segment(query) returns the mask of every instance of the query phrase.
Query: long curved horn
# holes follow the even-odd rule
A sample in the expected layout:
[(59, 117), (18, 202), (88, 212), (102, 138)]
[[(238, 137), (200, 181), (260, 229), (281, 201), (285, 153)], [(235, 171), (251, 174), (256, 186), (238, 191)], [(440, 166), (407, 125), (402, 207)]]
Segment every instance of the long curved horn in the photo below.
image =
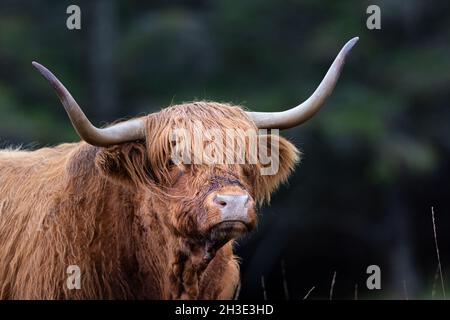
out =
[(144, 124), (142, 120), (136, 119), (116, 124), (110, 127), (100, 129), (94, 126), (85, 115), (75, 100), (61, 82), (46, 68), (40, 64), (33, 61), (32, 64), (52, 86), (55, 90), (69, 117), (74, 127), (81, 139), (94, 146), (105, 147), (131, 141), (142, 139), (145, 137), (144, 130)]
[(329, 95), (332, 93), (340, 74), (348, 54), (359, 38), (355, 37), (348, 41), (341, 50), (335, 59), (322, 81), (312, 95), (305, 101), (299, 105), (291, 109), (280, 112), (247, 112), (247, 114), (253, 121), (258, 128), (263, 128), (270, 129), (274, 128), (281, 129), (286, 129), (294, 127), (303, 123), (311, 118), (324, 104)]

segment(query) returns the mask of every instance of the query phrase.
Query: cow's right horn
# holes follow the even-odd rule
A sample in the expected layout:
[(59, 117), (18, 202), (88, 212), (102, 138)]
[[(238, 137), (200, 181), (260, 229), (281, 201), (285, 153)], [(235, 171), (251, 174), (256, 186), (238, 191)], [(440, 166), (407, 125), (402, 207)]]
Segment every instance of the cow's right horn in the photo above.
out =
[(64, 86), (47, 68), (36, 62), (32, 62), (32, 64), (52, 86), (55, 90), (69, 117), (75, 129), (80, 137), (89, 144), (96, 146), (105, 147), (131, 141), (142, 139), (145, 137), (144, 130), (144, 125), (143, 121), (139, 119), (135, 119), (113, 125), (113, 126), (105, 128), (98, 128), (94, 126), (85, 115), (75, 100)]
[(347, 42), (341, 50), (335, 59), (322, 81), (312, 95), (306, 100), (297, 106), (288, 110), (277, 112), (247, 112), (247, 114), (254, 123), (259, 128), (271, 129), (275, 128), (280, 129), (286, 129), (294, 127), (303, 123), (310, 119), (324, 105), (327, 98), (332, 93), (343, 67), (346, 58), (350, 51), (359, 39), (360, 38), (356, 37)]

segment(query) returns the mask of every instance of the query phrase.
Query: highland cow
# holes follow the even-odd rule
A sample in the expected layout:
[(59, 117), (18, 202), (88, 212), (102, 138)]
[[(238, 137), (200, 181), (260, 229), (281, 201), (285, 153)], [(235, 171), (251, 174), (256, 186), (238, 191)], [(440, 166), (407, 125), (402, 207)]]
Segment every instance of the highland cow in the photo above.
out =
[[(82, 141), (33, 151), (10, 149), (0, 151), (0, 299), (232, 299), (239, 282), (239, 266), (233, 251), (233, 244), (236, 239), (254, 229), (257, 223), (256, 206), (270, 199), (270, 195), (290, 174), (299, 159), (299, 151), (287, 140), (271, 133), (261, 134), (257, 129), (287, 129), (303, 123), (316, 113), (333, 90), (347, 55), (358, 38), (349, 41), (340, 52), (319, 86), (310, 98), (298, 106), (287, 111), (271, 113), (248, 112), (239, 106), (212, 102), (196, 102), (171, 106), (158, 112), (98, 129), (93, 126), (67, 90), (52, 73), (38, 63), (32, 63), (55, 89)], [(261, 161), (250, 161), (247, 144), (243, 144), (243, 160), (235, 163), (174, 162), (172, 156), (178, 141), (173, 139), (173, 130), (182, 128), (185, 133), (194, 135), (199, 129), (198, 123), (202, 123), (202, 130), (255, 132), (267, 142), (258, 148), (269, 148), (276, 143), (279, 164), (274, 174), (261, 174)], [(80, 288), (74, 289), (67, 285), (67, 267), (76, 265), (80, 271)]]

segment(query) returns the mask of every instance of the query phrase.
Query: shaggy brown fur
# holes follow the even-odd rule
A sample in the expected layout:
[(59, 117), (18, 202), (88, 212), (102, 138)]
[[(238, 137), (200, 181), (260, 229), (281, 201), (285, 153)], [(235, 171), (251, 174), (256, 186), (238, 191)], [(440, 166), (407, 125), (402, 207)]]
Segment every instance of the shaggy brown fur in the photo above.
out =
[[(0, 156), (0, 299), (231, 299), (239, 279), (239, 267), (232, 250), (234, 236), (213, 228), (217, 223), (217, 213), (208, 206), (207, 201), (214, 191), (235, 192), (245, 190), (257, 203), (267, 200), (274, 189), (287, 178), (298, 159), (298, 150), (284, 138), (270, 137), (280, 141), (280, 170), (275, 176), (260, 176), (259, 165), (174, 165), (170, 163), (171, 144), (169, 140), (171, 128), (182, 127), (193, 133), (197, 130), (195, 120), (201, 121), (205, 128), (257, 129), (240, 107), (208, 102), (196, 102), (167, 108), (147, 116), (147, 139), (106, 148), (93, 147), (83, 142), (32, 151), (14, 150), (1, 150)], [(81, 290), (69, 290), (66, 284), (67, 276), (66, 270), (69, 265), (79, 265), (81, 272)], [(256, 221), (256, 213), (251, 209), (253, 219), (252, 229)]]

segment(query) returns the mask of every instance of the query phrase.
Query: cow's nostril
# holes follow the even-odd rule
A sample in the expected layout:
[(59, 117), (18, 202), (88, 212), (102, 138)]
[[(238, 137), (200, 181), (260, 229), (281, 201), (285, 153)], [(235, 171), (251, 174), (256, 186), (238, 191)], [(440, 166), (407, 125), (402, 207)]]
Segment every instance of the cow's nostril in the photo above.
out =
[(219, 195), (216, 195), (213, 200), (214, 204), (221, 208), (223, 208), (227, 206), (227, 198), (223, 196)]
[(220, 200), (216, 202), (219, 206), (224, 207), (228, 204), (224, 201)]

